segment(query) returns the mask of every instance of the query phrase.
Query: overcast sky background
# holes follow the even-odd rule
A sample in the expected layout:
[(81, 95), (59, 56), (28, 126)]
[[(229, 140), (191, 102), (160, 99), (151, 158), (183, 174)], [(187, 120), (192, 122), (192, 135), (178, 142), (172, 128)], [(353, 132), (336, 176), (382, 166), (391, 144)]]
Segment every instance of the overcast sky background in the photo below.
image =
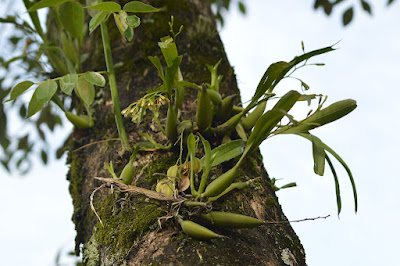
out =
[[(400, 146), (398, 135), (400, 121), (398, 108), (400, 96), (399, 88), (400, 38), (399, 34), (400, 18), (400, 5), (397, 0), (390, 8), (385, 8), (382, 0), (372, 2), (374, 14), (372, 19), (357, 7), (353, 23), (347, 28), (341, 27), (341, 15), (343, 10), (337, 10), (329, 19), (321, 11), (315, 12), (312, 8), (313, 0), (305, 1), (286, 0), (276, 1), (247, 0), (248, 15), (242, 17), (234, 7), (226, 18), (221, 34), (230, 61), (235, 69), (243, 101), (249, 100), (266, 68), (273, 62), (284, 60), (288, 61), (301, 53), (301, 40), (305, 43), (306, 52), (339, 42), (335, 51), (311, 61), (326, 63), (325, 67), (309, 67), (294, 73), (311, 86), (310, 93), (329, 94), (328, 104), (343, 99), (351, 98), (357, 100), (358, 108), (344, 119), (313, 132), (336, 151), (350, 166), (356, 182), (359, 198), (359, 211), (355, 215), (351, 187), (346, 173), (339, 164), (335, 164), (341, 184), (343, 209), (339, 219), (337, 215), (334, 184), (328, 168), (324, 177), (314, 175), (311, 147), (309, 141), (293, 136), (280, 136), (269, 139), (261, 147), (266, 167), (271, 177), (280, 178), (279, 185), (297, 181), (298, 187), (282, 190), (277, 193), (285, 214), (290, 220), (330, 215), (329, 219), (292, 224), (305, 249), (308, 265), (396, 265), (400, 230), (398, 223), (400, 216), (400, 202), (397, 196), (400, 185), (397, 150)], [(74, 227), (71, 221), (72, 204), (66, 179), (67, 168), (64, 158), (45, 167), (38, 164), (27, 177), (8, 176), (0, 169), (2, 188), (0, 195), (0, 207), (4, 215), (0, 222), (1, 265), (55, 265), (55, 256), (60, 249), (64, 255), (60, 262), (70, 266), (73, 260), (66, 258), (65, 254), (73, 249)], [(300, 84), (293, 80), (284, 82), (275, 91), (280, 94), (291, 89), (300, 90)], [(65, 130), (54, 134), (65, 136)]]

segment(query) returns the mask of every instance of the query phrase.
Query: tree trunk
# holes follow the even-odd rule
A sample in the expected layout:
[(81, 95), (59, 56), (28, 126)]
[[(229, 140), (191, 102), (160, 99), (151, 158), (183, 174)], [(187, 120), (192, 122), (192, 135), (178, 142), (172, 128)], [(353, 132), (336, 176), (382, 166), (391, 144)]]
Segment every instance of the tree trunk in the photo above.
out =
[[(167, 201), (160, 201), (144, 195), (122, 192), (113, 185), (106, 185), (95, 177), (110, 178), (109, 174), (104, 167), (104, 162), (113, 162), (116, 173), (120, 172), (125, 164), (129, 161), (130, 153), (123, 153), (120, 141), (111, 140), (83, 146), (94, 142), (118, 137), (113, 114), (109, 87), (97, 92), (94, 108), (95, 125), (92, 129), (84, 131), (75, 130), (70, 145), (68, 160), (70, 167), (68, 178), (74, 206), (73, 220), (76, 226), (76, 253), (82, 252), (84, 263), (88, 265), (305, 265), (305, 255), (302, 245), (289, 223), (266, 224), (252, 229), (211, 229), (227, 237), (209, 241), (202, 241), (193, 239), (182, 232), (178, 223), (173, 219), (169, 219), (160, 228), (158, 222), (159, 218), (169, 216), (178, 206)], [(184, 25), (183, 31), (177, 38), (178, 51), (184, 56), (181, 67), (184, 80), (199, 84), (210, 82), (210, 74), (204, 64), (214, 64), (222, 59), (218, 72), (224, 76), (219, 90), (223, 96), (239, 93), (234, 72), (227, 59), (211, 12), (210, 1), (196, 0), (166, 0), (150, 2), (155, 7), (165, 7), (161, 13), (141, 15), (142, 24), (135, 32), (134, 40), (129, 44), (122, 40), (116, 27), (112, 25), (113, 19), (109, 19), (113, 50), (114, 62), (116, 67), (120, 101), (122, 109), (142, 97), (144, 91), (162, 84), (155, 69), (146, 56), (162, 56), (157, 43), (160, 38), (169, 34), (169, 21), (172, 14), (175, 18), (175, 28)], [(261, 155), (257, 152), (244, 163), (241, 172), (241, 178), (261, 178), (254, 186), (228, 194), (212, 205), (214, 210), (227, 211), (245, 214), (267, 221), (287, 221), (282, 211), (263, 165)], [(179, 155), (179, 147), (168, 150), (159, 150), (152, 152), (140, 152), (135, 162), (134, 185), (154, 191), (157, 180), (161, 177), (156, 173), (165, 173), (170, 166), (174, 165)], [(83, 70), (104, 70), (105, 67), (99, 29), (84, 44), (83, 51), (90, 56)], [(161, 143), (166, 144), (167, 140), (151, 122), (151, 117), (145, 117), (144, 125), (139, 128), (127, 119), (124, 121), (129, 139), (133, 143), (143, 140), (138, 132), (146, 132), (154, 136)], [(182, 114), (186, 119), (194, 117), (196, 106), (195, 100), (197, 92), (187, 89), (185, 93), (184, 112)], [(230, 161), (219, 171), (224, 172), (233, 166), (235, 162)], [(102, 222), (100, 223), (90, 205), (92, 195), (93, 206)], [(179, 211), (187, 216), (191, 214), (182, 205)], [(217, 139), (210, 139), (210, 143), (217, 143)], [(164, 118), (167, 111), (162, 109)], [(238, 105), (240, 100), (236, 97)]]

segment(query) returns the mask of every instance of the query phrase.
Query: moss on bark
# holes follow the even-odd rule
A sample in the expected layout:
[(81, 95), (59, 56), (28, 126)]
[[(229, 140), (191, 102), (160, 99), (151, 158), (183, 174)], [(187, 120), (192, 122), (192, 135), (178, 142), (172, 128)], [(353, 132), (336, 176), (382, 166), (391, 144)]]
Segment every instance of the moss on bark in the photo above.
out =
[[(112, 122), (113, 118), (109, 92), (107, 88), (97, 95), (98, 104), (94, 105), (95, 125), (93, 129), (86, 131), (75, 131), (69, 155), (70, 171), (68, 176), (74, 207), (74, 220), (77, 232), (76, 251), (79, 252), (81, 244), (84, 261), (87, 265), (279, 265), (288, 265), (286, 258), (293, 256), (299, 265), (305, 265), (305, 255), (299, 240), (289, 224), (264, 225), (254, 229), (234, 230), (211, 228), (217, 232), (228, 237), (209, 241), (200, 241), (192, 239), (181, 232), (178, 224), (171, 218), (160, 229), (157, 225), (158, 218), (173, 215), (174, 206), (140, 196), (114, 191), (109, 188), (102, 188), (96, 192), (93, 203), (104, 226), (100, 224), (90, 208), (89, 203), (92, 192), (102, 184), (93, 177), (110, 177), (103, 166), (104, 162), (113, 161), (117, 175), (129, 160), (130, 154), (121, 154), (121, 143), (111, 141), (99, 143), (74, 152), (72, 150), (90, 142), (108, 139), (116, 136), (116, 127)], [(121, 41), (115, 28), (110, 35), (113, 39), (113, 53), (116, 66), (121, 106), (123, 108), (140, 98), (147, 89), (156, 87), (161, 84), (154, 67), (150, 63), (146, 56), (161, 55), (157, 43), (161, 37), (168, 35), (169, 31), (168, 21), (171, 14), (175, 16), (175, 28), (184, 25), (184, 32), (178, 36), (177, 42), (179, 51), (184, 57), (181, 67), (184, 79), (198, 84), (210, 82), (210, 75), (204, 64), (213, 64), (222, 59), (218, 72), (225, 77), (220, 86), (222, 95), (239, 94), (234, 73), (226, 57), (224, 49), (215, 28), (215, 21), (211, 15), (210, 2), (197, 0), (163, 1), (150, 1), (155, 6), (165, 6), (165, 10), (157, 14), (147, 14), (142, 17), (142, 24), (135, 32), (135, 37), (132, 44)], [(286, 221), (273, 190), (269, 184), (268, 176), (262, 164), (262, 156), (256, 152), (242, 166), (238, 180), (246, 180), (260, 176), (262, 178), (250, 187), (224, 196), (212, 205), (215, 210), (229, 211), (253, 216), (270, 221)], [(179, 155), (179, 149), (171, 149), (170, 151), (140, 152), (135, 163), (134, 178), (136, 185), (153, 190), (159, 177), (155, 173), (166, 173), (167, 169), (176, 162)], [(92, 39), (85, 42), (83, 52), (97, 60), (88, 60), (83, 70), (104, 70), (103, 61), (99, 57), (101, 46), (93, 45), (99, 41), (94, 34)], [(160, 133), (151, 126), (151, 118), (147, 118), (140, 129), (126, 118), (125, 123), (129, 139), (134, 142), (143, 140), (138, 133), (143, 131), (157, 137)], [(183, 115), (185, 119), (193, 118), (195, 113), (195, 99), (197, 94), (187, 89)], [(181, 207), (180, 212), (187, 219), (198, 220), (192, 215), (194, 210)], [(219, 173), (228, 170), (236, 162), (232, 161), (214, 172)], [(165, 144), (166, 138), (159, 137), (159, 141)], [(218, 143), (217, 139), (210, 139), (210, 143)]]

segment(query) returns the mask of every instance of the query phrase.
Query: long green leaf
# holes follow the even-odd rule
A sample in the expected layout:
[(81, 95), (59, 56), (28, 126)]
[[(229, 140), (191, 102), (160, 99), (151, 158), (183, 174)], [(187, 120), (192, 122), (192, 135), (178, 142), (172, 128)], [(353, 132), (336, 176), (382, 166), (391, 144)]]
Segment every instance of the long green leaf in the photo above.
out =
[(331, 161), (328, 155), (325, 152), (325, 157), (328, 164), (329, 165), (334, 178), (335, 185), (336, 197), (338, 211), (338, 215), (340, 214), (341, 210), (341, 202), (340, 187), (338, 177), (336, 173), (335, 169), (332, 162)]
[(22, 94), (34, 84), (33, 82), (29, 81), (25, 81), (18, 83), (12, 90), (10, 96), (10, 100), (9, 98), (6, 102), (12, 101), (13, 100), (20, 96)]
[(298, 92), (294, 91), (289, 91), (279, 100), (273, 108), (261, 116), (257, 121), (252, 132), (249, 137), (244, 151), (240, 161), (241, 162), (248, 153), (251, 153), (258, 148), (258, 147), (270, 134), (273, 129), (298, 100), (301, 96)]
[[(242, 154), (245, 146), (246, 142), (240, 139), (236, 140), (230, 141), (219, 146), (211, 150), (211, 165), (212, 167), (218, 165), (222, 163), (230, 160)], [(203, 164), (205, 159), (204, 157), (200, 160), (202, 160)]]
[(113, 12), (117, 12), (121, 11), (121, 7), (118, 3), (114, 2), (103, 2), (98, 4), (86, 7), (86, 8), (103, 11)]
[(267, 89), (270, 93), (272, 90), (271, 86), (276, 86), (276, 85), (293, 66), (289, 63), (282, 61), (280, 61), (269, 66), (261, 79), (258, 85), (255, 93), (252, 99), (251, 103), (254, 103), (258, 101), (267, 91)]
[(141, 13), (158, 12), (161, 10), (159, 9), (147, 4), (145, 4), (139, 1), (131, 1), (124, 5), (123, 10), (127, 12)]
[(191, 164), (190, 171), (190, 181), (191, 193), (193, 196), (197, 196), (197, 192), (195, 188), (194, 179), (194, 165), (196, 146), (196, 141), (194, 136), (192, 132), (188, 137), (187, 140), (187, 144), (188, 152), (190, 159)]
[[(358, 207), (357, 194), (356, 188), (355, 184), (354, 179), (350, 170), (350, 169), (345, 162), (337, 153), (324, 143), (323, 142), (323, 147), (325, 150), (326, 151), (333, 155), (342, 165), (345, 169), (349, 177), (352, 187), (353, 191), (353, 195), (355, 204), (355, 211), (357, 212)], [(297, 135), (301, 136), (311, 141), (311, 134), (298, 133)]]
[(28, 12), (32, 12), (42, 8), (50, 7), (58, 5), (70, 0), (43, 0), (36, 3), (27, 10)]
[(330, 52), (336, 50), (332, 47), (334, 46), (329, 46), (320, 49), (314, 50), (310, 52), (304, 54), (300, 56), (296, 56), (290, 63), (295, 64), (295, 65), (307, 60), (315, 56)]
[(208, 172), (210, 168), (211, 170), (212, 164), (212, 156), (211, 147), (208, 141), (203, 137), (199, 134), (200, 137), (202, 141), (204, 149), (205, 154), (203, 158), (202, 159), (202, 163), (204, 167), (204, 169), (208, 170)]
[(314, 172), (319, 175), (322, 176), (324, 175), (325, 163), (325, 151), (323, 147), (323, 143), (322, 142), (318, 137), (311, 135), (312, 146), (314, 163)]
[(253, 97), (250, 105), (256, 102), (267, 92), (271, 93), (276, 86), (285, 76), (290, 70), (298, 64), (311, 58), (318, 55), (329, 52), (335, 50), (330, 46), (324, 48), (312, 51), (296, 57), (289, 62), (280, 61), (269, 66), (260, 81), (258, 85), (255, 93)]
[(208, 141), (205, 139), (200, 135), (199, 135), (202, 141), (204, 149), (204, 152), (205, 154), (202, 161), (203, 169), (203, 173), (201, 179), (199, 188), (198, 192), (199, 194), (203, 193), (204, 189), (205, 189), (208, 176), (212, 166), (212, 162), (211, 158), (212, 156), (211, 151), (211, 147)]

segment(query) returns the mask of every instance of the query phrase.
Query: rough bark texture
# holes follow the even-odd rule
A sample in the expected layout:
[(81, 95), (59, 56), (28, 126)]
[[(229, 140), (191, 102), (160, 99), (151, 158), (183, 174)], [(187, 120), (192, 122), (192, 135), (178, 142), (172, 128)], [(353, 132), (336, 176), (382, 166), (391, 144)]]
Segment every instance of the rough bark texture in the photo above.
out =
[[(93, 204), (102, 221), (103, 227), (99, 222), (90, 207), (90, 196), (94, 190), (104, 184), (93, 177), (110, 177), (103, 166), (104, 162), (113, 161), (116, 172), (120, 172), (129, 159), (130, 154), (122, 153), (120, 142), (116, 141), (103, 142), (74, 151), (76, 149), (92, 142), (118, 137), (112, 111), (109, 88), (97, 92), (96, 101), (93, 108), (95, 120), (95, 127), (86, 131), (75, 131), (71, 140), (68, 160), (70, 167), (68, 178), (74, 206), (73, 220), (76, 226), (76, 253), (82, 252), (84, 263), (88, 265), (305, 265), (305, 255), (300, 241), (288, 223), (265, 225), (252, 229), (231, 230), (211, 228), (217, 232), (228, 237), (209, 241), (195, 240), (182, 233), (178, 223), (173, 219), (169, 219), (163, 226), (161, 230), (158, 226), (158, 218), (169, 215), (172, 208), (171, 204), (114, 190), (107, 186), (96, 191)], [(137, 29), (132, 43), (123, 42), (114, 26), (110, 25), (120, 98), (122, 108), (139, 99), (147, 89), (161, 85), (156, 70), (150, 63), (146, 56), (161, 55), (157, 43), (160, 38), (169, 34), (168, 20), (172, 14), (175, 18), (175, 28), (184, 25), (184, 30), (177, 40), (179, 52), (184, 56), (181, 68), (184, 79), (199, 84), (209, 82), (210, 76), (204, 64), (214, 64), (222, 58), (219, 73), (224, 76), (221, 86), (221, 95), (239, 94), (233, 69), (228, 62), (212, 16), (209, 1), (191, 0), (166, 0), (164, 1), (150, 1), (154, 6), (166, 8), (161, 13), (141, 15), (142, 25)], [(257, 153), (247, 160), (241, 169), (240, 178), (245, 179), (261, 176), (261, 180), (250, 187), (223, 197), (213, 205), (213, 209), (245, 214), (268, 221), (286, 221), (262, 163), (261, 155)], [(174, 164), (179, 155), (179, 149), (172, 149), (168, 151), (140, 152), (135, 163), (134, 185), (154, 190), (158, 177), (155, 173), (166, 173), (167, 169)], [(103, 51), (98, 30), (84, 45), (84, 51), (90, 55), (84, 70), (104, 70)], [(164, 144), (168, 142), (151, 122), (151, 118), (146, 118), (143, 126), (139, 128), (126, 118), (125, 123), (129, 139), (134, 142), (142, 140), (137, 132), (148, 132)], [(195, 101), (197, 93), (186, 89), (183, 117), (186, 119), (193, 118), (196, 108)], [(216, 174), (224, 172), (234, 165), (233, 161), (216, 170)], [(180, 213), (188, 217), (191, 211), (181, 207)], [(210, 142), (217, 143), (218, 139), (211, 139)]]

